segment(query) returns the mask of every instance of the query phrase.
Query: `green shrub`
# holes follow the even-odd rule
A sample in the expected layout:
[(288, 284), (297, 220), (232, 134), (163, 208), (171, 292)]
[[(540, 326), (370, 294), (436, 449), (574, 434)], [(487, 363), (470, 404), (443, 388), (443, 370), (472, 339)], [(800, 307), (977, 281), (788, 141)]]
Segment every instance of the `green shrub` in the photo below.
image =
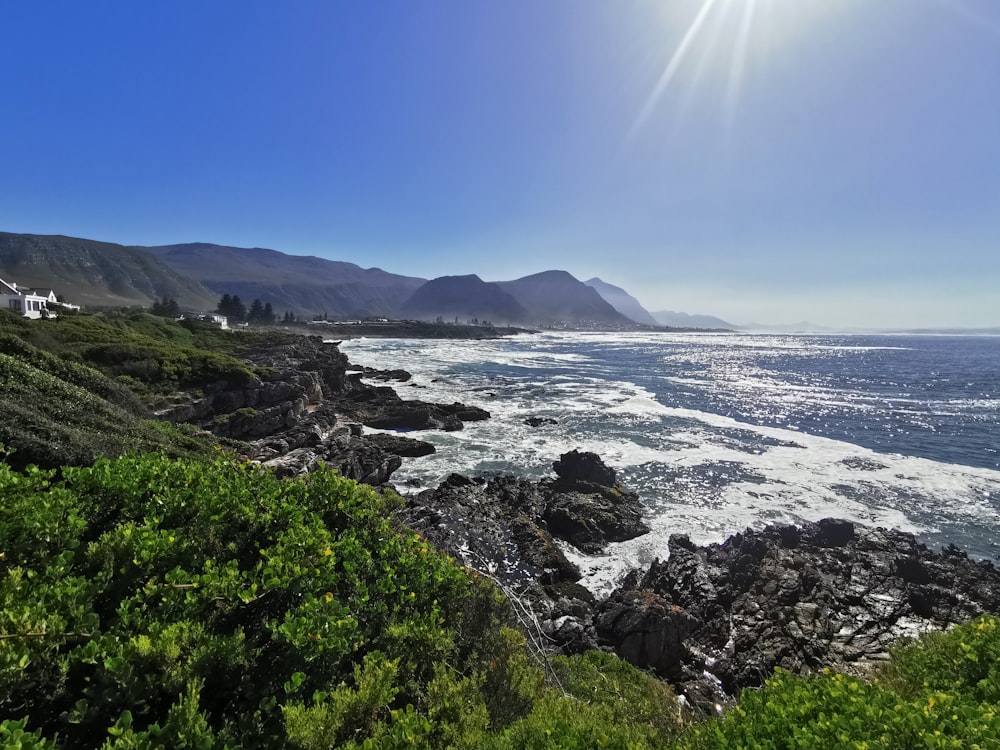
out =
[[(441, 736), (465, 726), (444, 707), (452, 697), (482, 683), (478, 677), (465, 684), (457, 675), (484, 672), (477, 647), (462, 640), (466, 607), (483, 610), (469, 574), (412, 533), (395, 528), (387, 519), (386, 498), (326, 470), (299, 481), (280, 481), (265, 471), (223, 457), (204, 465), (154, 455), (99, 461), (89, 468), (63, 468), (60, 475), (35, 469), (24, 475), (0, 464), (0, 551), (0, 626), (0, 717), (29, 721), (45, 737), (59, 736), (73, 746), (90, 746), (93, 737), (107, 738), (113, 747), (162, 745), (184, 716), (185, 732), (231, 745), (286, 746), (286, 724), (304, 747), (310, 725), (338, 739), (384, 736), (398, 716), (402, 732), (408, 722), (425, 723)], [(501, 627), (497, 622), (480, 627), (482, 633)], [(474, 691), (484, 717), (483, 698)]]
[(912, 643), (900, 646), (892, 651), (892, 659), (880, 675), (880, 682), (908, 697), (918, 697), (926, 694), (944, 692), (975, 702), (1000, 704), (1000, 618), (990, 615), (945, 632), (929, 633)]
[(0, 320), (0, 337), (18, 339), (59, 359), (87, 364), (114, 378), (120, 376), (130, 378), (151, 394), (168, 392), (179, 387), (194, 387), (220, 380), (245, 382), (252, 374), (246, 365), (226, 352), (221, 331), (214, 334), (203, 331), (195, 332), (175, 322), (143, 313), (124, 317), (97, 315), (83, 315), (44, 321), (31, 321), (29, 326), (22, 321)]
[(869, 750), (903, 748), (1000, 748), (1000, 709), (997, 702), (998, 621), (996, 617), (986, 617), (948, 632), (929, 635), (894, 650), (889, 664), (872, 683), (840, 674), (826, 674), (805, 678), (779, 671), (762, 689), (744, 691), (739, 706), (721, 719), (696, 727), (686, 734), (679, 747), (695, 749), (720, 748), (865, 748)]
[(7, 750), (56, 750), (57, 745), (35, 733), (27, 730), (24, 721), (5, 720), (0, 723), (0, 746)]
[(0, 715), (13, 746), (130, 748), (295, 747), (395, 748), (652, 747), (670, 734), (677, 708), (668, 688), (604, 653), (553, 661), (551, 684), (510, 623), (510, 611), (494, 586), (433, 549), (418, 534), (393, 526), (388, 510), (399, 501), (325, 470), (290, 482), (222, 454), (212, 462), (194, 462), (149, 455), (97, 461), (93, 466), (19, 472), (0, 463)]
[(33, 363), (41, 358), (0, 353), (0, 410), (5, 416), (0, 422), (0, 441), (10, 452), (5, 461), (20, 468), (33, 464), (49, 468), (65, 465), (83, 465), (91, 463), (99, 456), (118, 456), (130, 450), (163, 450), (172, 455), (194, 456), (204, 454), (210, 445), (181, 428), (142, 418), (136, 413), (142, 410), (131, 394), (123, 395), (119, 386), (92, 369), (80, 365), (60, 364), (68, 370), (77, 370), (65, 379)]

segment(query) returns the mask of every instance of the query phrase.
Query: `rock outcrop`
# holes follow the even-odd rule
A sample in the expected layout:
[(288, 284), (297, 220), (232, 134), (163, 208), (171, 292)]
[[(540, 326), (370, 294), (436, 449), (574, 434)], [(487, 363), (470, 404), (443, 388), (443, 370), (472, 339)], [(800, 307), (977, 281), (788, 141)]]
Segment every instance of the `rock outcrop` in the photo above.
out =
[(314, 470), (321, 463), (338, 470), (346, 477), (376, 486), (386, 483), (405, 457), (416, 457), (435, 452), (432, 444), (389, 433), (364, 434), (363, 426), (395, 430), (461, 430), (463, 421), (487, 419), (489, 412), (461, 404), (438, 404), (402, 399), (391, 387), (367, 385), (361, 378), (406, 382), (410, 375), (403, 370), (352, 372), (347, 358), (334, 343), (325, 343), (320, 337), (298, 336), (244, 354), (255, 375), (212, 384), (197, 394), (181, 393), (156, 413), (160, 419), (195, 424), (219, 436), (242, 442), (241, 452), (250, 459), (274, 468), (281, 476), (292, 476)]
[(644, 524), (638, 495), (617, 483), (615, 471), (605, 465), (595, 453), (582, 453), (575, 450), (562, 456), (553, 467), (559, 479), (544, 481), (543, 486), (547, 499), (543, 517), (552, 535), (568, 542), (585, 552), (593, 554), (602, 550), (608, 542), (629, 540), (648, 532), (650, 528)]
[(594, 454), (571, 451), (553, 465), (558, 478), (533, 482), (508, 476), (472, 479), (453, 473), (438, 488), (425, 491), (409, 499), (400, 516), (404, 523), (422, 533), (427, 539), (475, 569), (493, 578), (508, 594), (528, 610), (551, 644), (571, 654), (599, 646), (594, 627), (594, 596), (577, 582), (581, 576), (578, 567), (568, 559), (559, 541), (592, 551), (602, 550), (609, 541), (632, 538), (648, 532), (641, 519), (639, 497), (615, 482), (615, 473)]
[(741, 689), (761, 684), (777, 666), (802, 675), (824, 667), (861, 673), (887, 658), (889, 648), (903, 637), (969, 620), (985, 612), (1000, 612), (1000, 572), (989, 562), (971, 560), (952, 547), (935, 553), (902, 531), (863, 527), (844, 520), (828, 519), (803, 526), (775, 526), (739, 533), (722, 543), (698, 547), (683, 535), (669, 538), (670, 558), (654, 562), (642, 576), (634, 575), (597, 610), (599, 641), (639, 666), (650, 667), (695, 694), (706, 692), (706, 673), (713, 675), (727, 694), (736, 695)]

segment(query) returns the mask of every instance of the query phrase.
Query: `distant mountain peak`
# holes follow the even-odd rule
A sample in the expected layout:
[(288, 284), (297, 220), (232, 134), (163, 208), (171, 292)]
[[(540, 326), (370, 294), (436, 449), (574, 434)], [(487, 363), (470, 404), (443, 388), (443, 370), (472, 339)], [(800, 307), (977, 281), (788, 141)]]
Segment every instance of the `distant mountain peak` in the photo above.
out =
[(432, 320), (439, 317), (448, 320), (458, 318), (463, 322), (474, 319), (485, 320), (497, 324), (523, 324), (530, 319), (528, 311), (511, 295), (496, 284), (483, 281), (477, 274), (438, 277), (427, 282), (417, 289), (401, 307), (400, 312), (404, 317), (426, 320)]
[(614, 308), (593, 288), (578, 280), (567, 271), (559, 270), (548, 270), (511, 281), (497, 282), (498, 286), (510, 294), (529, 311), (536, 324), (556, 324), (612, 326), (633, 327), (634, 322)]
[(641, 304), (638, 300), (629, 294), (623, 289), (605, 282), (599, 278), (595, 277), (583, 283), (593, 288), (610, 304), (619, 312), (637, 323), (645, 325), (657, 325), (657, 321)]

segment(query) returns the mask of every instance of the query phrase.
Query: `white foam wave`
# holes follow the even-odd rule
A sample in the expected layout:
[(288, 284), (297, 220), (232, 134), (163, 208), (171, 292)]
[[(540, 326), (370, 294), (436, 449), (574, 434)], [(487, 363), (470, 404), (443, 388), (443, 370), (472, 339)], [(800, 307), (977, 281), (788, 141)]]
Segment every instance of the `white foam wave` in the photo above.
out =
[[(794, 426), (757, 426), (720, 414), (662, 404), (655, 393), (628, 379), (634, 376), (580, 353), (545, 351), (574, 344), (620, 348), (682, 344), (696, 374), (668, 374), (664, 381), (700, 391), (712, 388), (745, 394), (741, 403), (781, 424), (785, 412), (830, 413), (877, 413), (889, 410), (924, 423), (921, 401), (904, 397), (888, 402), (862, 390), (783, 382), (750, 365), (724, 368), (710, 350), (744, 340), (740, 335), (548, 334), (496, 342), (349, 341), (341, 345), (354, 362), (383, 369), (405, 368), (414, 375), (412, 384), (396, 386), (402, 396), (447, 402), (458, 400), (487, 409), (494, 418), (468, 425), (459, 433), (420, 433), (437, 447), (436, 455), (407, 460), (395, 477), (404, 493), (412, 481), (419, 487), (434, 486), (449, 473), (479, 474), (510, 473), (536, 478), (551, 474), (552, 461), (573, 448), (597, 452), (647, 504), (652, 532), (636, 540), (610, 545), (607, 555), (591, 558), (571, 551), (586, 572), (585, 584), (601, 592), (623, 571), (666, 555), (669, 534), (686, 533), (697, 543), (720, 541), (737, 530), (778, 522), (795, 523), (833, 516), (920, 533), (926, 540), (958, 531), (978, 541), (981, 554), (1000, 536), (1000, 472), (901, 455), (874, 452), (845, 440), (806, 434)], [(1000, 401), (983, 399), (959, 404), (988, 410)], [(531, 427), (525, 421), (532, 416), (556, 421)], [(763, 337), (753, 345), (773, 342), (774, 337)]]

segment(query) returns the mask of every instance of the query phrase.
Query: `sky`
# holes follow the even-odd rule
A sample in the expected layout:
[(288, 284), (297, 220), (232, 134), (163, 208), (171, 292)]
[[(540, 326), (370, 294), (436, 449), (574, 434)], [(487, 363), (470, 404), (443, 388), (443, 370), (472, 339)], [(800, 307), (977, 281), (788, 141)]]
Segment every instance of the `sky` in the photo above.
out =
[(419, 277), (475, 273), (487, 280), (506, 280), (550, 269), (565, 269), (583, 281), (594, 275), (628, 290), (648, 308), (716, 315), (736, 324), (809, 322), (832, 327), (1000, 326), (1000, 1), (988, 0), (294, 0), (174, 0), (170, 2), (9, 0), (0, 13), (0, 231), (77, 236), (138, 246), (200, 241), (314, 255)]

